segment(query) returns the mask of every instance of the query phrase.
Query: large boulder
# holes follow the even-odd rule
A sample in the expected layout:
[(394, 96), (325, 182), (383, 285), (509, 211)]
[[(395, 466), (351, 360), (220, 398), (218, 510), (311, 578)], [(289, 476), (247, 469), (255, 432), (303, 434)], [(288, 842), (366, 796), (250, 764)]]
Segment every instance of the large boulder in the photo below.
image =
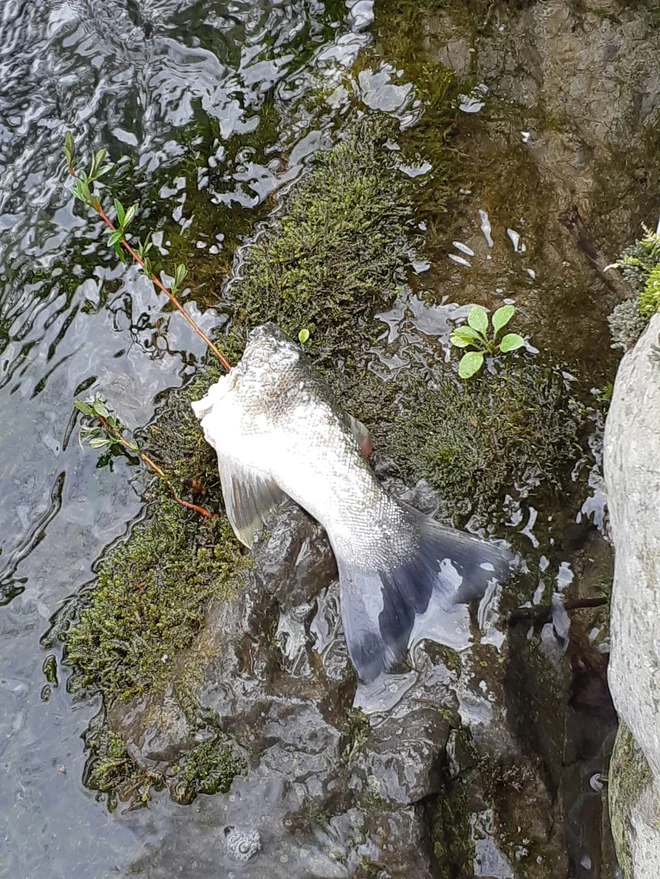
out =
[(658, 345), (660, 338), (660, 314), (656, 314), (635, 348), (625, 355), (619, 369), (605, 432), (604, 466), (608, 492), (612, 534), (615, 547), (615, 568), (611, 623), (612, 646), (609, 679), (615, 705), (622, 722), (610, 769), (610, 801), (614, 834), (625, 879), (645, 879), (660, 875), (660, 359)]

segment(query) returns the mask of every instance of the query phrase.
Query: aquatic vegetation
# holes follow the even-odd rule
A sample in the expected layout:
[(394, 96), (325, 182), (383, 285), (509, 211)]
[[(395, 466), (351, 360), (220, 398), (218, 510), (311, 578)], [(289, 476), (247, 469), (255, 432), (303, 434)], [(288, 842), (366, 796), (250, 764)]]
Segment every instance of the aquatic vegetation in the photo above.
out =
[(563, 473), (581, 456), (579, 433), (583, 417), (580, 407), (571, 397), (559, 372), (537, 364), (521, 364), (511, 361), (495, 376), (483, 375), (464, 385), (457, 384), (451, 371), (443, 370), (429, 382), (413, 382), (406, 390), (402, 405), (404, 410), (394, 426), (392, 447), (404, 477), (411, 480), (428, 479), (438, 490), (454, 515), (498, 513), (503, 496), (517, 486), (520, 491), (539, 485), (557, 485)]
[(508, 333), (498, 342), (498, 338), (501, 332), (513, 317), (516, 308), (512, 305), (506, 305), (497, 309), (492, 316), (492, 332), (489, 333), (489, 316), (482, 306), (473, 306), (468, 315), (467, 324), (457, 327), (451, 335), (451, 343), (460, 349), (473, 348), (477, 350), (464, 353), (459, 365), (459, 376), (464, 379), (471, 378), (483, 368), (486, 354), (505, 353), (524, 347), (525, 341), (519, 334)]
[(624, 279), (636, 294), (635, 298), (618, 304), (608, 318), (614, 348), (631, 349), (642, 334), (650, 319), (660, 308), (660, 235), (643, 225), (644, 235), (633, 245), (625, 249), (617, 262), (610, 267), (620, 269)]
[(151, 790), (163, 787), (163, 777), (157, 773), (140, 769), (130, 757), (121, 737), (109, 730), (103, 713), (99, 713), (92, 721), (84, 737), (88, 753), (88, 757), (84, 773), (84, 782), (87, 787), (105, 796), (109, 810), (113, 811), (117, 806), (119, 801), (128, 799), (138, 803), (146, 803), (151, 797)]
[(181, 761), (171, 768), (172, 779), (168, 784), (173, 799), (184, 805), (192, 802), (199, 793), (212, 794), (228, 792), (235, 776), (246, 772), (247, 766), (246, 759), (236, 752), (232, 742), (220, 732), (216, 732), (208, 739), (189, 751)]
[(238, 277), (229, 289), (234, 303), (233, 335), (240, 341), (251, 327), (273, 320), (291, 337), (295, 338), (302, 326), (310, 332), (307, 343), (318, 362), (344, 357), (374, 331), (365, 324), (375, 311), (393, 301), (397, 284), (404, 279), (411, 247), (412, 206), (410, 184), (397, 169), (391, 154), (382, 147), (389, 130), (388, 124), (365, 120), (356, 126), (330, 152), (319, 157), (314, 168), (288, 194), (272, 225), (263, 232), (243, 255)]

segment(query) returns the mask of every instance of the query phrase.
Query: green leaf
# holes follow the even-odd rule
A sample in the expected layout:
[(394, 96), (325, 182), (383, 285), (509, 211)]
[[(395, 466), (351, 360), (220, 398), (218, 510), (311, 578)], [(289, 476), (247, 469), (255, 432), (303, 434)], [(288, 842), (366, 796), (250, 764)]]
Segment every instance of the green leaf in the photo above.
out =
[(116, 243), (112, 246), (115, 252), (120, 261), (124, 264), (126, 264), (126, 257), (123, 249), (120, 243)]
[(98, 173), (107, 155), (107, 149), (102, 149), (93, 155), (90, 171), (90, 179), (97, 180)]
[(108, 230), (109, 237), (108, 241), (109, 245), (113, 247), (121, 241), (123, 234), (121, 228), (116, 230)]
[(146, 254), (152, 249), (153, 245), (151, 241), (151, 233), (148, 233), (144, 241), (145, 242), (139, 241), (138, 246), (138, 254), (144, 261), (146, 258)]
[(118, 222), (121, 227), (124, 223), (126, 214), (124, 209), (121, 203), (118, 199), (114, 199), (114, 205), (117, 216)]
[(488, 318), (487, 313), (483, 307), (479, 306), (473, 306), (469, 312), (467, 320), (469, 326), (485, 337), (488, 329)]
[(124, 219), (121, 225), (125, 230), (134, 218), (137, 212), (138, 204), (133, 204), (135, 205), (130, 206), (126, 212)]
[(181, 264), (176, 267), (174, 281), (174, 287), (179, 288), (184, 281), (187, 276), (188, 272), (186, 266), (183, 264)]
[(107, 447), (111, 444), (109, 439), (104, 437), (96, 437), (89, 440), (89, 444), (91, 448), (97, 449)]
[(459, 366), (459, 376), (463, 379), (467, 379), (473, 376), (482, 368), (484, 361), (484, 354), (481, 352), (467, 352), (461, 359)]
[(94, 413), (92, 408), (89, 404), (79, 400), (74, 400), (74, 407), (83, 414), (91, 417)]
[(492, 324), (496, 335), (509, 323), (515, 312), (515, 307), (512, 305), (506, 305), (497, 309), (492, 316)]
[(91, 196), (88, 184), (85, 180), (77, 179), (73, 187), (74, 196), (86, 204), (89, 204), (91, 200)]
[(464, 348), (470, 345), (479, 345), (483, 344), (483, 339), (480, 333), (471, 327), (467, 326), (462, 326), (455, 329), (451, 335), (450, 340), (453, 345), (459, 348)]
[(109, 412), (107, 408), (101, 400), (95, 399), (92, 407), (95, 415), (99, 415), (105, 418), (109, 417)]
[(75, 149), (75, 142), (72, 133), (68, 131), (65, 137), (65, 152), (68, 168), (72, 174), (74, 169)]
[(310, 337), (310, 331), (306, 328), (304, 328), (299, 331), (298, 338), (301, 345), (303, 345), (308, 341)]
[(506, 334), (500, 343), (499, 348), (502, 353), (506, 353), (510, 351), (516, 350), (524, 346), (525, 342), (524, 338), (517, 334), (513, 333)]

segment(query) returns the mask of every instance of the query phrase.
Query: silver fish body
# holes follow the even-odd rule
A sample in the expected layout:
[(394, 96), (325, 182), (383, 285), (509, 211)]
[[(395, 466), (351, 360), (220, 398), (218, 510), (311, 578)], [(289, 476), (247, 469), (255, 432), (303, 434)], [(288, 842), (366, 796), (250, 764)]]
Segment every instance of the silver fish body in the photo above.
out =
[(326, 382), (312, 367), (301, 352), (275, 325), (267, 324), (251, 331), (242, 361), (210, 388), (205, 398), (192, 405), (209, 443), (216, 449), (226, 510), (237, 537), (249, 548), (271, 507), (288, 495), (324, 526), (336, 557), (340, 579), (342, 617), (350, 656), (361, 678), (369, 682), (404, 658), (416, 618), (426, 612), (433, 595), (446, 608), (482, 596), (493, 579), (501, 581), (508, 577), (510, 557), (504, 549), (445, 527), (387, 494), (362, 454), (369, 437), (364, 426), (340, 410)]

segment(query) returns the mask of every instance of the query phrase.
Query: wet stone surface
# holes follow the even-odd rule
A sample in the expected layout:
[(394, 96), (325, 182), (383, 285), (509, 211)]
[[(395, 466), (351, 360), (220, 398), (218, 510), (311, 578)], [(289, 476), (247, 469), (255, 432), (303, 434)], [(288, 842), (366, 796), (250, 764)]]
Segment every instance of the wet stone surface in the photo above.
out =
[[(322, 530), (292, 503), (274, 513), (255, 550), (255, 569), (245, 575), (245, 588), (233, 600), (212, 606), (197, 644), (177, 663), (182, 672), (194, 660), (198, 667), (196, 698), (247, 761), (247, 771), (234, 779), (230, 793), (219, 799), (199, 797), (193, 805), (197, 817), (192, 831), (186, 819), (174, 810), (165, 843), (134, 867), (137, 875), (153, 877), (176, 875), (194, 855), (198, 876), (214, 876), (221, 867), (238, 877), (335, 876), (437, 877), (440, 865), (454, 865), (456, 854), (442, 845), (444, 800), (466, 798), (459, 820), (467, 821), (467, 801), (475, 819), (464, 864), (523, 863), (528, 876), (561, 876), (568, 860), (562, 836), (556, 832), (558, 814), (540, 761), (528, 757), (509, 725), (506, 708), (506, 652), (484, 643), (461, 655), (424, 641), (414, 649), (414, 668), (358, 690), (343, 644), (335, 603), (327, 599), (336, 588), (332, 555)], [(183, 683), (176, 678), (164, 700), (116, 707), (109, 714), (110, 725), (128, 741), (129, 750), (146, 769), (166, 755), (181, 755), (194, 739), (176, 708), (176, 690)], [(301, 624), (297, 643), (280, 639), (282, 615)], [(493, 837), (484, 849), (482, 829), (495, 823), (508, 848), (499, 852)], [(310, 560), (303, 574), (291, 564), (301, 557)], [(489, 631), (473, 630), (477, 639), (488, 640)], [(239, 852), (239, 838), (244, 841), (249, 858)], [(156, 808), (171, 811), (161, 798)], [(429, 498), (423, 485), (415, 494)]]

